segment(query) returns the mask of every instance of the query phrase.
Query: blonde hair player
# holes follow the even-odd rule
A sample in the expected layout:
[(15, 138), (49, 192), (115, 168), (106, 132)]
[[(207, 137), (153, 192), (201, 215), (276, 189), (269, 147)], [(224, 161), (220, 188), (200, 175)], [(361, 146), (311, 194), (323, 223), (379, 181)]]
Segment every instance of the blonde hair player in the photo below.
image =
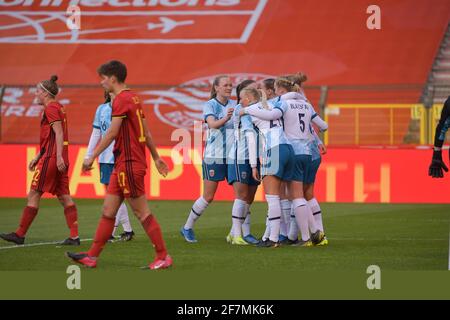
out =
[[(280, 195), (280, 188), (282, 180), (290, 181), (294, 166), (294, 151), (283, 131), (283, 125), (281, 119), (273, 120), (267, 120), (254, 116), (252, 112), (248, 112), (248, 110), (261, 110), (269, 112), (274, 107), (266, 101), (260, 102), (261, 96), (259, 90), (252, 88), (247, 88), (241, 91), (241, 100), (242, 108), (240, 115), (250, 114), (253, 123), (257, 128), (263, 140), (264, 147), (261, 153), (262, 160), (261, 171), (262, 181), (266, 195), (266, 200), (268, 204), (268, 212), (270, 224), (270, 232), (269, 239), (260, 242), (257, 246), (262, 247), (279, 247), (279, 241), (281, 212)], [(249, 154), (254, 158), (249, 161), (252, 167), (252, 173), (255, 180), (260, 180), (260, 176), (256, 164), (256, 147), (254, 143), (249, 145), (249, 149), (254, 151)]]
[[(314, 194), (315, 181), (317, 173), (321, 163), (321, 156), (327, 153), (326, 147), (323, 143), (312, 125), (310, 127), (311, 137), (310, 141), (311, 160), (311, 164), (305, 174), (305, 178), (303, 186), (305, 198), (312, 212), (315, 222), (320, 230), (325, 233), (322, 217), (322, 210)], [(307, 76), (301, 72), (287, 76), (289, 77), (287, 78), (299, 86), (298, 94), (301, 94), (292, 96), (308, 101), (303, 89), (303, 83), (307, 80)], [(298, 235), (298, 227), (296, 222), (294, 213), (292, 211), (288, 238), (290, 243), (295, 243)], [(317, 245), (328, 245), (328, 240), (326, 236), (324, 236), (324, 240)]]
[[(250, 143), (257, 143), (254, 141), (248, 141), (255, 138), (255, 132), (250, 116), (246, 116), (240, 117), (239, 113), (241, 108), (239, 97), (241, 91), (246, 88), (257, 88), (257, 83), (253, 80), (244, 80), (237, 86), (236, 91), (238, 99), (238, 104), (234, 111), (232, 119), (234, 130), (234, 142), (231, 148), (229, 155), (230, 160), (228, 164), (228, 183), (232, 185), (235, 193), (235, 198), (232, 210), (232, 228), (226, 239), (229, 244), (237, 245), (258, 244), (259, 240), (254, 237), (250, 231), (250, 207), (254, 200), (257, 189), (260, 182), (254, 179), (252, 175), (252, 167), (249, 160), (253, 158), (249, 153), (254, 150), (248, 147)], [(259, 162), (255, 165), (259, 168)]]
[(247, 113), (255, 117), (269, 121), (279, 120), (283, 116), (284, 126), (284, 131), (293, 147), (295, 154), (295, 164), (291, 180), (288, 184), (288, 187), (294, 210), (297, 222), (300, 228), (302, 240), (295, 244), (302, 246), (310, 246), (314, 244), (318, 244), (323, 241), (324, 235), (317, 226), (303, 194), (303, 182), (305, 177), (305, 173), (311, 161), (311, 155), (308, 142), (310, 133), (309, 128), (311, 120), (323, 130), (327, 130), (327, 124), (320, 119), (312, 107), (307, 101), (293, 99), (289, 96), (285, 96), (290, 92), (297, 93), (300, 88), (297, 84), (285, 77), (278, 77), (275, 83), (276, 94), (281, 96), (281, 103), (271, 110), (267, 110), (253, 107), (246, 110)]

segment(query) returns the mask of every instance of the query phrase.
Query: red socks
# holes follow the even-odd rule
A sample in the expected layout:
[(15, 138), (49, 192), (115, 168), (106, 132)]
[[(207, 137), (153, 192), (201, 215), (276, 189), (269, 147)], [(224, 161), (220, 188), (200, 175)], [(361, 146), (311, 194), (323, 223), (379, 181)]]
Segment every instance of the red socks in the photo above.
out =
[(167, 255), (167, 252), (159, 224), (154, 216), (150, 214), (142, 223), (143, 227), (150, 239), (155, 248), (158, 259), (165, 259)]
[(65, 207), (64, 212), (67, 224), (70, 230), (70, 237), (74, 239), (78, 237), (78, 228), (77, 213), (77, 209), (75, 205), (71, 205), (73, 206)]
[(88, 253), (89, 257), (98, 257), (102, 251), (106, 243), (111, 236), (113, 231), (115, 222), (115, 218), (110, 218), (102, 216), (99, 223), (95, 236), (94, 241)]
[(38, 208), (26, 206), (23, 211), (22, 217), (21, 218), (19, 227), (16, 231), (15, 233), (20, 237), (24, 237), (37, 214), (38, 212)]

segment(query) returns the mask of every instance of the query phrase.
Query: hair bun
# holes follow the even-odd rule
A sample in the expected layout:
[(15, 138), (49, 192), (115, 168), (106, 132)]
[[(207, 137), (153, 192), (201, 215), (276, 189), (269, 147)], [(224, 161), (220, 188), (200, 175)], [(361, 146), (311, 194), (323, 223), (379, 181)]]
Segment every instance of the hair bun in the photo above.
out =
[(306, 74), (305, 74), (301, 72), (300, 71), (297, 75), (300, 81), (300, 82), (304, 82), (307, 81), (308, 78), (307, 78)]
[(52, 75), (50, 79), (51, 82), (56, 82), (58, 80), (58, 76), (56, 75)]

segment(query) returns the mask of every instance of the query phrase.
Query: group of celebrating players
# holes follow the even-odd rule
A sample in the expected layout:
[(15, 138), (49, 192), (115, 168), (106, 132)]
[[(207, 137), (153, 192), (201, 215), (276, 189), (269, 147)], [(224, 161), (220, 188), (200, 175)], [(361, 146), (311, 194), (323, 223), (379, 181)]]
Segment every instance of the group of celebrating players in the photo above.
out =
[[(237, 102), (231, 99), (233, 88), (231, 78), (225, 75), (216, 77), (212, 85), (210, 100), (205, 104), (203, 115), (208, 134), (202, 164), (203, 170), (204, 192), (193, 204), (185, 224), (180, 230), (183, 237), (189, 243), (197, 242), (193, 229), (195, 223), (213, 200), (219, 183), (226, 179), (233, 186), (235, 197), (232, 209), (232, 227), (226, 239), (231, 245), (255, 245), (259, 247), (276, 247), (283, 245), (306, 247), (329, 244), (324, 232), (320, 206), (314, 196), (315, 177), (326, 149), (315, 130), (325, 131), (329, 127), (319, 116), (305, 96), (302, 85), (308, 78), (300, 73), (257, 82), (250, 80), (243, 81), (236, 88)], [(160, 174), (166, 177), (169, 167), (160, 157), (148, 128), (139, 98), (126, 86), (127, 68), (121, 61), (113, 60), (102, 65), (97, 69), (107, 101), (97, 108), (83, 170), (91, 170), (95, 159), (99, 157), (101, 181), (107, 188), (101, 216), (92, 245), (87, 252), (65, 253), (70, 259), (88, 267), (96, 267), (98, 258), (107, 242), (112, 239), (119, 222), (125, 227), (121, 240), (132, 240), (134, 234), (130, 224), (126, 207), (123, 203), (125, 198), (142, 225), (156, 252), (156, 257), (147, 267), (152, 270), (169, 268), (173, 262), (167, 251), (160, 227), (147, 202), (144, 183), (147, 166), (145, 151), (147, 147)], [(70, 235), (61, 245), (74, 246), (80, 245), (77, 208), (70, 195), (68, 172), (68, 130), (65, 108), (55, 99), (59, 91), (56, 75), (37, 84), (36, 101), (44, 107), (40, 131), (40, 152), (27, 166), (34, 173), (26, 206), (23, 211), (19, 226), (15, 232), (0, 234), (0, 238), (19, 245), (24, 244), (26, 234), (38, 212), (41, 197), (46, 192), (56, 195), (63, 206)], [(260, 241), (250, 233), (250, 209), (258, 187), (262, 181), (268, 208), (265, 232)], [(445, 167), (438, 148), (435, 152), (429, 174), (440, 178)], [(448, 115), (440, 126), (438, 140), (440, 148), (448, 127)], [(442, 114), (448, 111), (448, 100)]]
[[(282, 244), (307, 247), (315, 245), (327, 245), (328, 241), (324, 234), (320, 205), (314, 197), (314, 185), (315, 177), (321, 161), (321, 153), (327, 152), (315, 130), (313, 124), (323, 131), (329, 127), (319, 116), (305, 96), (301, 84), (307, 80), (304, 74), (294, 74), (271, 79), (266, 79), (260, 83), (250, 80), (243, 81), (236, 88), (237, 101), (231, 100), (233, 86), (230, 77), (225, 75), (219, 76), (213, 82), (210, 99), (205, 105), (203, 115), (208, 129), (203, 161), (204, 193), (194, 203), (185, 224), (180, 231), (185, 240), (192, 243), (197, 242), (193, 228), (195, 223), (213, 200), (219, 182), (226, 180), (233, 187), (235, 198), (232, 209), (232, 228), (226, 239), (230, 244), (237, 245), (253, 244), (259, 247), (277, 247)], [(262, 181), (268, 206), (268, 213), (266, 221), (266, 230), (260, 241), (250, 233), (250, 209), (258, 187)]]

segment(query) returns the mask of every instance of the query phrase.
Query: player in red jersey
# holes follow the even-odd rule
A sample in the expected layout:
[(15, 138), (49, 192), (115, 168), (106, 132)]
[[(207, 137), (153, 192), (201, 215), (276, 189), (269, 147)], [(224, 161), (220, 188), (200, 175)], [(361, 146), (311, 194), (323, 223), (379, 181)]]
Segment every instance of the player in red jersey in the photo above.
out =
[(28, 198), (27, 206), (24, 208), (19, 227), (16, 231), (8, 234), (0, 234), (1, 239), (18, 244), (23, 244), (25, 240), (25, 236), (29, 228), (38, 212), (40, 200), (44, 192), (46, 192), (56, 195), (63, 206), (67, 224), (70, 230), (70, 237), (63, 241), (60, 245), (79, 245), (77, 214), (77, 209), (70, 195), (69, 189), (68, 168), (69, 164), (68, 157), (68, 134), (67, 121), (64, 107), (54, 99), (59, 91), (57, 83), (57, 76), (52, 76), (50, 80), (46, 80), (41, 82), (37, 85), (36, 96), (37, 103), (44, 106), (44, 110), (40, 127), (40, 152), (29, 164), (28, 169), (34, 172)]
[(100, 66), (98, 70), (103, 88), (108, 92), (112, 92), (116, 95), (112, 105), (112, 120), (110, 128), (97, 146), (92, 156), (84, 161), (83, 170), (90, 170), (95, 159), (102, 152), (115, 140), (114, 150), (115, 166), (111, 176), (104, 202), (102, 214), (95, 236), (94, 241), (88, 252), (76, 253), (66, 252), (67, 256), (76, 262), (92, 268), (96, 267), (97, 259), (111, 235), (113, 230), (117, 212), (125, 197), (136, 216), (140, 221), (156, 250), (156, 259), (147, 267), (151, 269), (163, 269), (172, 266), (172, 259), (167, 253), (159, 224), (149, 209), (145, 193), (144, 177), (146, 173), (147, 163), (145, 155), (145, 146), (149, 149), (158, 171), (165, 177), (169, 171), (166, 163), (159, 156), (147, 126), (142, 108), (138, 97), (126, 87), (125, 81), (127, 74), (126, 66), (120, 62), (114, 60)]

